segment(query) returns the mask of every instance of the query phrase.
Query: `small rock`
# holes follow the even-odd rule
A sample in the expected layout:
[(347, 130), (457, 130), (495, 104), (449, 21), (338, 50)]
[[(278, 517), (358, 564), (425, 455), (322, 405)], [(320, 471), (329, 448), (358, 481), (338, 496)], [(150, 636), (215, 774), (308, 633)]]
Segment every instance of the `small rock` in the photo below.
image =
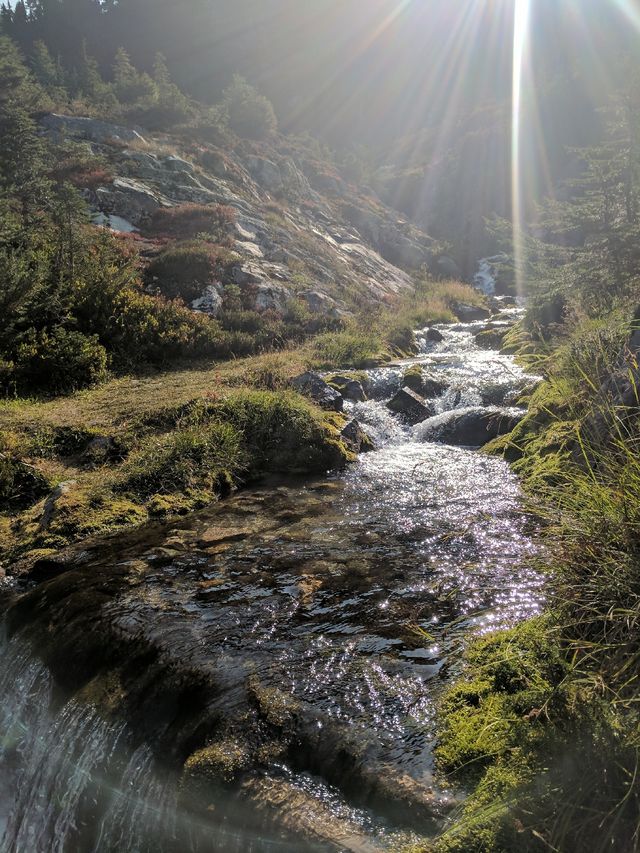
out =
[(337, 390), (345, 399), (357, 402), (364, 402), (367, 398), (362, 383), (352, 377), (339, 375), (341, 376), (333, 376), (329, 378), (329, 384)]
[(356, 419), (353, 419), (342, 429), (341, 436), (344, 442), (351, 451), (355, 453), (360, 453), (369, 452), (375, 449), (373, 442), (369, 436), (364, 431)]
[(404, 387), (388, 402), (387, 407), (395, 413), (403, 415), (412, 424), (416, 424), (421, 422), (434, 415), (434, 409), (428, 402), (408, 387)]
[(307, 372), (292, 380), (291, 384), (294, 389), (305, 396), (309, 397), (320, 406), (325, 409), (340, 412), (343, 408), (343, 398), (341, 394), (333, 388), (320, 376), (312, 372)]
[(215, 317), (220, 310), (223, 304), (223, 299), (220, 285), (208, 285), (205, 290), (202, 296), (194, 300), (191, 304), (191, 309), (199, 313), (203, 313)]
[(453, 307), (454, 312), (461, 322), (476, 322), (474, 321), (489, 319), (491, 316), (491, 312), (487, 309), (481, 307), (469, 305), (464, 303), (456, 303)]
[(425, 337), (427, 341), (437, 343), (444, 341), (444, 335), (435, 328), (428, 328), (425, 333)]

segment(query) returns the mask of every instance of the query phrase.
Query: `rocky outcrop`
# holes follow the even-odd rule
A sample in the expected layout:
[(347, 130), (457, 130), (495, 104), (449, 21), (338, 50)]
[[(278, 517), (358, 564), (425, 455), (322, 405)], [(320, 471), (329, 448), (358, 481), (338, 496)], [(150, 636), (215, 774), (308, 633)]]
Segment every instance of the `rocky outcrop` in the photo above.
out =
[(331, 387), (322, 377), (315, 373), (311, 372), (307, 372), (291, 380), (292, 387), (301, 394), (311, 399), (323, 409), (339, 412), (343, 410), (343, 397), (336, 389)]
[(511, 432), (523, 418), (525, 413), (515, 409), (507, 409), (475, 407), (449, 411), (431, 418), (418, 426), (415, 432), (416, 438), (422, 441), (435, 442), (458, 446), (481, 447), (497, 437)]
[[(296, 289), (312, 313), (340, 321), (350, 316), (347, 296), (357, 294), (360, 303), (387, 303), (395, 296), (412, 292), (415, 283), (406, 271), (432, 263), (436, 245), (430, 238), (383, 205), (376, 197), (345, 182), (332, 167), (316, 162), (304, 146), (281, 137), (277, 146), (266, 143), (225, 151), (209, 144), (192, 159), (181, 152), (167, 153), (167, 139), (142, 138), (138, 131), (85, 117), (50, 115), (41, 120), (44, 128), (61, 136), (90, 140), (93, 151), (107, 161), (114, 181), (99, 188), (87, 187), (86, 196), (97, 214), (116, 216), (143, 230), (156, 208), (188, 203), (225, 205), (234, 208), (237, 220), (235, 249), (242, 260), (233, 274), (237, 286), (260, 285), (259, 302), (279, 311), (284, 299), (265, 293), (275, 282), (286, 287), (289, 280), (303, 278), (310, 284)], [(348, 195), (348, 203), (339, 200)]]
[(434, 415), (434, 409), (426, 400), (408, 387), (404, 387), (398, 391), (394, 397), (388, 402), (387, 406), (392, 412), (402, 415), (411, 424), (417, 424)]
[(120, 126), (93, 118), (49, 114), (42, 118), (41, 123), (48, 132), (59, 137), (77, 137), (104, 144), (137, 142), (144, 144), (145, 140), (137, 130)]

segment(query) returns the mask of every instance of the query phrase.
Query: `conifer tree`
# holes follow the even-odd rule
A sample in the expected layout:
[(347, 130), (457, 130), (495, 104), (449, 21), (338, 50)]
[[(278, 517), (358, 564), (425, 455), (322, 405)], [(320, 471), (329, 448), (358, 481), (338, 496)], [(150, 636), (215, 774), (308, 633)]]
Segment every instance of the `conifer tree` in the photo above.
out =
[(128, 105), (143, 102), (152, 103), (157, 96), (157, 86), (147, 73), (139, 73), (132, 63), (128, 54), (121, 46), (116, 53), (113, 69), (114, 91), (119, 102), (124, 105)]

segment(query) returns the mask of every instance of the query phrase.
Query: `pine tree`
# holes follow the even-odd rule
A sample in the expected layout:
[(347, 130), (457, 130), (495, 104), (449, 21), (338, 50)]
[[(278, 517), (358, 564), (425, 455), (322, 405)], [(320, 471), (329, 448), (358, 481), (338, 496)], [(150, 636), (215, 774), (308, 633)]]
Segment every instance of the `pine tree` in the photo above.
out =
[(66, 100), (66, 93), (64, 89), (64, 73), (59, 62), (54, 61), (44, 41), (39, 40), (34, 43), (30, 57), (30, 66), (36, 79), (54, 102), (59, 103)]
[(83, 40), (80, 58), (75, 67), (75, 84), (77, 88), (77, 94), (86, 100), (90, 106), (108, 110), (117, 107), (117, 102), (110, 86), (102, 79), (97, 62), (88, 52), (86, 40)]
[(129, 55), (123, 48), (119, 48), (116, 54), (113, 68), (114, 88), (115, 95), (120, 103), (126, 105), (141, 103), (152, 103), (157, 96), (157, 87), (153, 80), (145, 73), (138, 72), (131, 62)]

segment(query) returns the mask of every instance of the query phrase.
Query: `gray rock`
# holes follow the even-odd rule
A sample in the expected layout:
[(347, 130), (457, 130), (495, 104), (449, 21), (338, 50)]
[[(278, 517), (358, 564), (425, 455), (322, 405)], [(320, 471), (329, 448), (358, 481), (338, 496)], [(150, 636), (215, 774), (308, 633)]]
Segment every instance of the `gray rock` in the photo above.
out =
[(192, 164), (185, 160), (172, 154), (171, 156), (165, 157), (162, 162), (164, 166), (172, 172), (193, 174), (194, 168)]
[(471, 322), (488, 319), (491, 317), (491, 312), (487, 309), (470, 305), (463, 303), (456, 303), (453, 307), (454, 312), (461, 322)]
[(410, 424), (417, 424), (434, 415), (434, 409), (428, 402), (414, 391), (406, 386), (398, 391), (394, 397), (387, 403), (387, 407), (395, 413), (403, 415)]
[(194, 300), (191, 304), (191, 309), (199, 313), (203, 313), (215, 317), (219, 312), (223, 305), (222, 286), (217, 284), (207, 286), (202, 296)]
[(442, 380), (430, 374), (427, 374), (422, 371), (420, 373), (406, 372), (403, 378), (403, 385), (422, 397), (427, 399), (441, 396), (448, 389), (448, 384)]
[(292, 295), (290, 291), (284, 286), (271, 282), (264, 282), (255, 286), (255, 294), (252, 301), (254, 310), (261, 312), (263, 311), (272, 310), (280, 313), (284, 313), (286, 309), (286, 303), (291, 299)]
[(343, 399), (342, 395), (328, 384), (322, 377), (315, 373), (311, 372), (307, 372), (291, 380), (291, 385), (295, 390), (311, 399), (323, 408), (329, 410), (340, 412), (343, 408)]
[(100, 210), (109, 214), (115, 214), (137, 225), (141, 223), (160, 207), (170, 206), (169, 201), (142, 182), (129, 178), (117, 177), (110, 186), (97, 188), (96, 195)]
[(423, 441), (436, 442), (458, 446), (480, 447), (499, 436), (511, 432), (524, 417), (524, 412), (514, 409), (506, 409), (474, 407), (449, 411), (431, 418), (418, 426), (416, 430), (416, 437)]
[(144, 138), (136, 130), (116, 125), (88, 117), (78, 117), (55, 114), (48, 114), (41, 119), (41, 124), (48, 132), (62, 136), (78, 136), (102, 144), (108, 144), (114, 142), (138, 142), (145, 143)]

